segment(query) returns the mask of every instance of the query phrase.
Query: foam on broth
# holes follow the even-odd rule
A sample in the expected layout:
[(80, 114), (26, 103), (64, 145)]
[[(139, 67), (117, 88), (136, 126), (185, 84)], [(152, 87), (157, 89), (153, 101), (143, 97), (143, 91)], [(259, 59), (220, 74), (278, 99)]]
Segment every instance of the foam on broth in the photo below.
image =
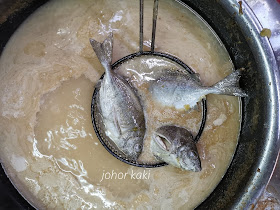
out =
[[(81, 208), (87, 209), (94, 208), (144, 208), (148, 206), (165, 209), (176, 208), (194, 208), (210, 194), (221, 179), (229, 165), (236, 147), (240, 125), (239, 102), (237, 97), (211, 95), (207, 96), (208, 113), (205, 130), (197, 146), (201, 158), (203, 171), (197, 173), (185, 171), (169, 166), (152, 169), (144, 169), (130, 166), (119, 161), (109, 154), (98, 141), (92, 126), (90, 112), (91, 97), (96, 83), (104, 71), (89, 44), (89, 37), (102, 41), (110, 31), (114, 31), (114, 48), (113, 61), (138, 51), (138, 1), (94, 0), (96, 1), (54, 0), (45, 5), (36, 12), (24, 23), (10, 40), (1, 57), (0, 64), (0, 158), (10, 178), (23, 195), (37, 207), (74, 209)], [(190, 11), (175, 1), (162, 0), (159, 4), (159, 11), (155, 50), (172, 54), (180, 58), (199, 74), (204, 85), (211, 85), (220, 80), (230, 73), (233, 67), (227, 52), (208, 27)], [(194, 133), (198, 130), (200, 114), (193, 112), (193, 117), (187, 117), (186, 113), (157, 105), (149, 104), (148, 111), (153, 113), (147, 132), (151, 132), (155, 122), (165, 123), (172, 121), (185, 126)], [(144, 48), (149, 49), (152, 23), (152, 1), (145, 1)], [(138, 80), (131, 71), (127, 71), (132, 81)], [(107, 173), (107, 178), (102, 175)]]

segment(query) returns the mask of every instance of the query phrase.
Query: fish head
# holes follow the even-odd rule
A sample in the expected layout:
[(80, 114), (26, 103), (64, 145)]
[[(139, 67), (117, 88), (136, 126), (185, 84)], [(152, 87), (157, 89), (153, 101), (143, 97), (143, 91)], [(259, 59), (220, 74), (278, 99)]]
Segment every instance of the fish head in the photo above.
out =
[(155, 156), (169, 164), (182, 169), (196, 172), (201, 171), (201, 164), (199, 156), (196, 145), (190, 132), (183, 128), (175, 126), (163, 126), (158, 129), (154, 134), (151, 144), (151, 150)]
[(132, 137), (124, 139), (121, 141), (125, 142), (121, 149), (124, 153), (126, 157), (127, 158), (134, 161), (137, 161), (138, 158), (142, 152), (143, 145), (142, 144), (141, 138), (137, 137)]

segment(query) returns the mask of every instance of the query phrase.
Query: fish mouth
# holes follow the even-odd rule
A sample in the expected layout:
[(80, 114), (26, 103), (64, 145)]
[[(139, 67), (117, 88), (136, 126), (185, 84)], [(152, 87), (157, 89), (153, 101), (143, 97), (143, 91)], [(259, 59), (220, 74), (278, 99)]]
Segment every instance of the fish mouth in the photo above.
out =
[(192, 171), (195, 172), (199, 172), (203, 169), (202, 168), (200, 163), (199, 165), (195, 166)]
[(191, 163), (186, 163), (183, 159), (180, 161), (180, 165), (182, 169), (195, 172), (200, 172), (202, 169), (200, 160), (196, 161), (194, 162), (196, 163), (189, 164)]
[(177, 153), (178, 155), (179, 160), (181, 168), (185, 170), (187, 170), (195, 172), (199, 172), (202, 170), (201, 163), (199, 156), (200, 155), (196, 152), (198, 151), (192, 151), (186, 148), (181, 148), (183, 147), (179, 148)]

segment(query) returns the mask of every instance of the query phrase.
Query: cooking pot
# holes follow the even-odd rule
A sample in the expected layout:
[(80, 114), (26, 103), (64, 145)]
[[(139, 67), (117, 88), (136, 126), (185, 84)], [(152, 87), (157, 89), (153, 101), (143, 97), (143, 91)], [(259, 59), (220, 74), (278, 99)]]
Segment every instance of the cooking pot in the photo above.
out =
[[(242, 77), (240, 81), (240, 86), (248, 93), (248, 97), (242, 99), (242, 122), (239, 141), (234, 157), (226, 173), (220, 183), (210, 195), (197, 209), (252, 208), (261, 194), (269, 180), (273, 171), (277, 158), (279, 147), (279, 70), (271, 47), (267, 38), (260, 36), (261, 25), (245, 2), (243, 2), (242, 7), (243, 14), (241, 14), (237, 0), (201, 0), (199, 1), (189, 0), (182, 1), (189, 6), (205, 19), (221, 39), (228, 51), (234, 64), (235, 68), (245, 67)], [(1, 0), (0, 5), (0, 54), (2, 51), (7, 41), (19, 25), (33, 12), (40, 6), (46, 2), (46, 0), (30, 0), (26, 1), (18, 0)], [(2, 168), (0, 166), (0, 197), (7, 196), (3, 199), (9, 199), (0, 202), (0, 207), (33, 208), (22, 197), (16, 190), (8, 180)]]

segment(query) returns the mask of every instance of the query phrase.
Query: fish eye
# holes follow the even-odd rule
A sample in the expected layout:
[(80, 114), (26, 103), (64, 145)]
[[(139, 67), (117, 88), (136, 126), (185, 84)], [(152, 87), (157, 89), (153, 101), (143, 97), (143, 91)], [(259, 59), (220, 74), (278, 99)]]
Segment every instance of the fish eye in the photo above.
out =
[(134, 149), (135, 152), (141, 152), (142, 148), (142, 145), (140, 144), (135, 144)]
[(195, 158), (197, 155), (198, 154), (194, 151), (189, 151), (188, 154), (190, 158)]

